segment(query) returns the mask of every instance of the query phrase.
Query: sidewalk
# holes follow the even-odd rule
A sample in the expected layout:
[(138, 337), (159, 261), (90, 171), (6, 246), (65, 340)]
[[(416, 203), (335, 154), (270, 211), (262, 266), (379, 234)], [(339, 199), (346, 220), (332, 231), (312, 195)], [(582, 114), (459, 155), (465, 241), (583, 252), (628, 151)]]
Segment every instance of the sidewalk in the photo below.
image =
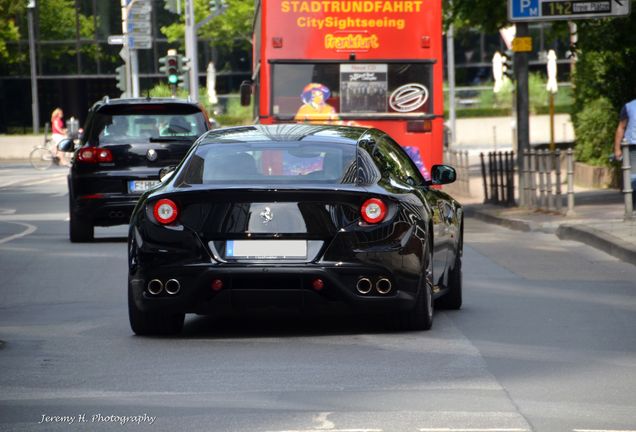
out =
[[(568, 215), (552, 212), (531, 210), (518, 207), (506, 207), (488, 204), (483, 204), (483, 186), (479, 178), (471, 178), (471, 198), (456, 197), (464, 206), (467, 216), (521, 231), (537, 231), (557, 234), (560, 239), (578, 241), (603, 251), (623, 261), (636, 265), (636, 211), (631, 220), (625, 220), (625, 212), (624, 197), (621, 191), (613, 189), (579, 190), (575, 189), (575, 203), (574, 212)], [(563, 196), (563, 211), (567, 210), (566, 196)]]

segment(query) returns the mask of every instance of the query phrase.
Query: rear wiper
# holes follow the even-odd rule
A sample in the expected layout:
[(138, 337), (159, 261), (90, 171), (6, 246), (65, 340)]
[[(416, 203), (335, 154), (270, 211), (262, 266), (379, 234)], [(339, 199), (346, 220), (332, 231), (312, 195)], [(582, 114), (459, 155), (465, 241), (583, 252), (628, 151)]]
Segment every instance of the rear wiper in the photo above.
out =
[(175, 136), (170, 136), (166, 137), (150, 137), (149, 140), (151, 142), (157, 142), (176, 141), (192, 141), (197, 138), (194, 136), (185, 136), (181, 137)]

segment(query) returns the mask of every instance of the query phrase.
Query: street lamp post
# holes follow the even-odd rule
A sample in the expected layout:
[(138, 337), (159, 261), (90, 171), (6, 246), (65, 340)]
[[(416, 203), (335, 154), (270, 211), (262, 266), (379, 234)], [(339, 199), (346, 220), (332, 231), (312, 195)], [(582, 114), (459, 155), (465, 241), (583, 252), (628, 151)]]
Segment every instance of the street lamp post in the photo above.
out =
[(39, 126), (40, 122), (39, 117), (39, 108), (37, 84), (37, 77), (35, 51), (34, 17), (34, 13), (36, 5), (36, 0), (30, 0), (27, 6), (28, 12), (28, 25), (29, 47), (30, 65), (31, 83), (32, 105), (32, 126), (35, 134), (39, 134)]

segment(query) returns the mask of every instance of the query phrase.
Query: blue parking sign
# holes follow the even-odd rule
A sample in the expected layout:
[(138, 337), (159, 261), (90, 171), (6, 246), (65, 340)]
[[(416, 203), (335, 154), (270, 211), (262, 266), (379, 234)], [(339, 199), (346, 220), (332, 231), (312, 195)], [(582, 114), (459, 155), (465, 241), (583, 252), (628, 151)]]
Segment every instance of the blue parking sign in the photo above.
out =
[(511, 12), (510, 18), (514, 19), (535, 18), (540, 16), (540, 0), (508, 0), (511, 4), (510, 12)]

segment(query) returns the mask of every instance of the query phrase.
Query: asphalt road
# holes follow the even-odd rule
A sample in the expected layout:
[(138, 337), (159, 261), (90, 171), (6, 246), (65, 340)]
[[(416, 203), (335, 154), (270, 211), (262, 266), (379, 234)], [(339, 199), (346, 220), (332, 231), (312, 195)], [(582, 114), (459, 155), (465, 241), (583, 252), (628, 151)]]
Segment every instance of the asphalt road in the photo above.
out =
[(65, 171), (62, 167), (39, 173), (25, 166), (0, 167), (0, 412), (0, 431), (170, 430), (199, 431), (251, 431), (413, 432), (636, 431), (636, 268), (576, 242), (561, 241), (549, 234), (518, 232), (472, 220), (467, 220), (464, 265), (465, 306), (462, 311), (437, 312), (430, 332), (394, 333), (375, 320), (339, 319), (308, 320), (295, 317), (239, 318), (224, 320), (190, 316), (180, 338), (144, 338), (133, 336), (128, 324), (126, 304), (126, 227), (99, 229), (95, 244), (69, 244)]

